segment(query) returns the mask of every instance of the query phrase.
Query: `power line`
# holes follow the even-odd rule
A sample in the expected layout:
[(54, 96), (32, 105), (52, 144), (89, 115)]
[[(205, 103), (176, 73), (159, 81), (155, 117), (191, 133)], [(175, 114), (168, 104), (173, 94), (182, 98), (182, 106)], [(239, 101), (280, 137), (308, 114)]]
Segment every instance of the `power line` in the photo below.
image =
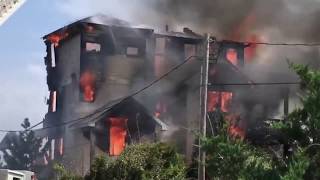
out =
[(266, 42), (262, 42), (246, 41), (242, 41), (226, 40), (221, 41), (224, 42), (222, 41), (231, 42), (244, 44), (251, 45), (255, 44), (253, 45), (258, 45), (275, 46), (298, 46), (315, 47), (320, 46), (320, 43), (316, 42), (317, 43), (282, 43)]
[[(99, 115), (91, 120), (93, 120), (97, 119), (101, 117), (107, 112), (109, 111), (114, 107), (120, 104), (124, 101), (139, 94), (145, 90), (151, 87), (155, 84), (157, 83), (167, 76), (181, 67), (194, 58), (199, 58), (199, 56), (190, 56), (187, 58), (181, 63), (175, 66), (167, 72), (147, 85), (141, 89), (123, 98), (119, 101), (118, 102), (111, 105), (107, 104), (102, 106), (92, 113), (83, 117), (79, 118), (69, 121), (61, 123), (56, 125), (45, 127), (39, 129), (37, 130), (41, 130), (55, 128), (63, 126), (83, 120), (87, 119), (94, 116), (98, 114)], [(27, 129), (27, 131), (29, 131), (40, 125), (44, 123), (44, 120), (43, 120), (39, 122)], [(13, 132), (23, 132), (26, 130), (0, 130), (0, 132), (6, 132), (4, 133)]]
[(267, 86), (284, 85), (299, 85), (302, 83), (300, 82), (264, 82), (256, 83), (258, 82), (254, 82), (252, 83), (209, 83), (208, 86), (262, 86), (266, 85)]

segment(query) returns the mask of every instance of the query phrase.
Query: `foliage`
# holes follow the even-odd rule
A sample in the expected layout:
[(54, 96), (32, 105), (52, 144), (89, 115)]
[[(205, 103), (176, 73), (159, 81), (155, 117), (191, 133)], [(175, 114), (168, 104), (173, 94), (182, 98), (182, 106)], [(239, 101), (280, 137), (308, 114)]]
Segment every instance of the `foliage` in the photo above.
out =
[(59, 180), (83, 180), (83, 178), (79, 176), (75, 175), (69, 171), (66, 170), (63, 165), (59, 164), (55, 164), (57, 165), (54, 165), (54, 170), (55, 170)]
[(2, 149), (3, 154), (3, 158), (7, 168), (11, 169), (32, 170), (34, 171), (36, 167), (36, 163), (37, 158), (42, 157), (47, 149), (48, 149), (48, 142), (47, 144), (43, 144), (42, 139), (35, 136), (35, 135), (34, 131), (30, 130), (29, 131), (30, 125), (30, 123), (27, 117), (21, 125), (22, 126), (24, 130), (18, 134), (14, 134), (14, 136), (10, 137), (6, 143), (7, 145), (7, 149), (3, 150)]
[(183, 160), (181, 156), (177, 154), (176, 150), (172, 147), (166, 144), (160, 143), (154, 144), (141, 144), (129, 146), (118, 158), (114, 160), (103, 157), (97, 158), (93, 166), (92, 166), (90, 174), (85, 179), (92, 180), (116, 179), (131, 180), (150, 179), (159, 180), (176, 179), (180, 180), (185, 178), (185, 166)]
[(280, 179), (279, 172), (276, 171), (276, 164), (272, 161), (272, 157), (268, 154), (240, 140), (234, 139), (229, 137), (227, 133), (226, 128), (217, 135), (203, 141), (204, 147), (207, 153), (207, 164), (206, 164), (208, 176), (214, 179), (225, 179), (229, 180), (240, 179), (250, 180), (259, 179)]
[[(308, 67), (304, 65), (290, 64), (291, 68), (294, 69), (299, 76), (301, 80), (301, 87), (303, 91), (301, 97), (302, 107), (297, 109), (290, 114), (286, 122), (281, 122), (273, 126), (283, 131), (288, 138), (290, 143), (293, 147), (305, 149), (304, 153), (307, 158), (300, 155), (295, 158), (301, 159), (297, 162), (303, 162), (309, 159), (309, 163), (303, 163), (291, 172), (298, 172), (300, 167), (305, 167), (306, 171), (304, 178), (307, 179), (320, 179), (320, 148), (318, 144), (320, 144), (320, 70), (313, 70)], [(295, 165), (290, 167), (294, 169)]]
[(284, 180), (299, 180), (304, 178), (306, 171), (309, 166), (310, 162), (304, 151), (300, 150), (296, 152), (294, 156), (290, 161), (288, 169), (285, 174), (281, 179)]

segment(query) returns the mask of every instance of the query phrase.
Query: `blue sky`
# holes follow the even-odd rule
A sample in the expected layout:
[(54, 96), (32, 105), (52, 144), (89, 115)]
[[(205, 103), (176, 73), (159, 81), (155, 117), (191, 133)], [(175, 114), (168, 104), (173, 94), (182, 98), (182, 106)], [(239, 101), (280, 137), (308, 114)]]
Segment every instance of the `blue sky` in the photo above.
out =
[(75, 18), (64, 13), (61, 9), (58, 3), (54, 3), (48, 0), (29, 0), (12, 16), (0, 28), (0, 80), (1, 84), (0, 91), (0, 129), (19, 129), (23, 118), (28, 117), (34, 123), (42, 120), (47, 109), (45, 102), (45, 98), (47, 95), (46, 77), (45, 68), (43, 61), (45, 54), (45, 47), (41, 37), (46, 34), (70, 22)]
[[(132, 9), (138, 9), (136, 1), (124, 0), (126, 1), (108, 0), (28, 0), (23, 6), (0, 27), (0, 81), (1, 85), (0, 90), (0, 120), (1, 124), (0, 129), (8, 129), (12, 130), (21, 129), (20, 124), (25, 117), (29, 117), (32, 124), (42, 120), (47, 110), (47, 106), (44, 99), (48, 96), (45, 67), (43, 59), (46, 53), (45, 46), (41, 38), (45, 35), (61, 27), (84, 17), (99, 13), (103, 13), (128, 20), (136, 19), (137, 13), (133, 16)], [(4, 134), (0, 133), (0, 140)]]

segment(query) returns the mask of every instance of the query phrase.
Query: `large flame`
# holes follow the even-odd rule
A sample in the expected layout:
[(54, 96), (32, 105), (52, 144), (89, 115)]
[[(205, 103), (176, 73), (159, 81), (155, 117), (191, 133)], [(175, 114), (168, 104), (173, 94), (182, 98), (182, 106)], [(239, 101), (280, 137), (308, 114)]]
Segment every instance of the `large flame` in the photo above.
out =
[[(256, 23), (256, 17), (254, 12), (252, 12), (241, 22), (239, 24), (229, 36), (232, 40), (238, 41), (253, 42), (258, 42), (262, 41), (262, 37), (261, 37), (253, 31), (254, 24)], [(250, 46), (246, 48), (245, 49), (245, 59), (246, 63), (248, 63), (253, 62), (253, 61), (257, 54), (258, 48), (259, 48), (257, 44), (250, 44)]]
[(117, 156), (121, 154), (125, 148), (126, 143), (125, 141), (127, 133), (127, 124), (128, 118), (124, 117), (111, 117), (109, 118), (110, 126), (110, 135), (109, 154), (112, 156)]
[(83, 95), (83, 100), (87, 102), (93, 102), (95, 98), (95, 83), (96, 79), (94, 74), (91, 72), (87, 71), (83, 73), (82, 74), (80, 80), (80, 85)]
[(232, 100), (232, 96), (233, 96), (232, 92), (223, 92), (213, 91), (209, 91), (208, 94), (208, 104), (207, 108), (209, 112), (213, 112), (214, 111), (218, 108), (220, 108), (222, 112), (229, 112)]

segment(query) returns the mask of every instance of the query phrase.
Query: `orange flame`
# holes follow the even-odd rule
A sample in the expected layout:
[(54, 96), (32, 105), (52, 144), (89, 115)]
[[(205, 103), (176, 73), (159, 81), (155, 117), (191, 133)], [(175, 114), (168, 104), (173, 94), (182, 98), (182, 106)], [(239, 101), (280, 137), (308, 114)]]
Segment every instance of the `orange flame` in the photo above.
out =
[(57, 33), (49, 35), (47, 39), (48, 40), (55, 45), (55, 47), (59, 46), (59, 42), (64, 39), (68, 37), (69, 35), (69, 33), (67, 32), (59, 32), (61, 33)]
[(209, 91), (208, 94), (208, 103), (207, 108), (209, 112), (211, 112), (215, 111), (218, 107), (220, 108), (222, 112), (229, 112), (232, 101), (233, 93), (231, 92), (225, 92)]
[(241, 120), (240, 115), (237, 115), (234, 114), (226, 116), (226, 120), (229, 122), (229, 126), (228, 131), (229, 135), (234, 138), (238, 138), (242, 140), (245, 138), (246, 134), (244, 128), (245, 127), (242, 127), (240, 123), (242, 122), (240, 122)]
[[(231, 34), (230, 37), (233, 40), (239, 41), (254, 42), (258, 42), (262, 41), (262, 38), (256, 34), (252, 33), (252, 31), (254, 24), (256, 21), (256, 17), (254, 14), (254, 12), (253, 12), (250, 14), (245, 18), (244, 19)], [(253, 61), (257, 54), (258, 48), (259, 48), (258, 45), (254, 44), (251, 44), (249, 47), (245, 48), (245, 57), (246, 63), (249, 63)]]
[(86, 71), (81, 75), (80, 82), (80, 86), (83, 93), (83, 97), (84, 101), (88, 102), (92, 102), (94, 101), (95, 93), (95, 80), (96, 80), (95, 76), (92, 72)]
[(124, 117), (111, 117), (109, 118), (110, 124), (110, 143), (109, 152), (111, 156), (117, 156), (121, 154), (125, 148), (125, 139), (127, 134), (127, 130), (126, 130), (128, 118)]

